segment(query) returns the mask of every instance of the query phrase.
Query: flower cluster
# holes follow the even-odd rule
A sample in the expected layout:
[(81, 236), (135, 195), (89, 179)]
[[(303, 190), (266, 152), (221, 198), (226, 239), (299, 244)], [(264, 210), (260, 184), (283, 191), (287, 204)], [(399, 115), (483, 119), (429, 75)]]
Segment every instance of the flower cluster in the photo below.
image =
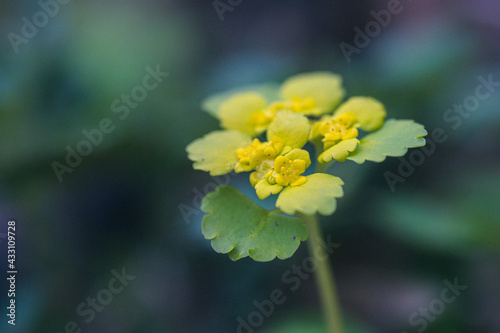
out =
[[(385, 121), (386, 111), (382, 103), (370, 97), (352, 97), (343, 103), (345, 93), (340, 75), (328, 72), (315, 72), (301, 74), (291, 77), (276, 88), (268, 86), (251, 88), (215, 96), (203, 103), (206, 110), (219, 119), (223, 130), (215, 131), (191, 143), (187, 148), (188, 156), (194, 163), (194, 168), (208, 172), (212, 175), (220, 175), (231, 172), (250, 172), (249, 179), (260, 199), (280, 193), (276, 205), (284, 212), (292, 214), (298, 211), (307, 214), (333, 211), (310, 200), (322, 201), (326, 206), (332, 202), (328, 200), (322, 200), (321, 195), (331, 196), (332, 191), (321, 191), (329, 186), (337, 188), (344, 184), (339, 178), (326, 174), (305, 174), (311, 163), (309, 152), (303, 148), (309, 141), (315, 149), (317, 162), (323, 164), (335, 161), (343, 162), (348, 158), (358, 163), (368, 160), (380, 162), (387, 156), (403, 156), (408, 148), (423, 145), (426, 132), (421, 125), (408, 121)], [(401, 140), (400, 135), (407, 136)]]

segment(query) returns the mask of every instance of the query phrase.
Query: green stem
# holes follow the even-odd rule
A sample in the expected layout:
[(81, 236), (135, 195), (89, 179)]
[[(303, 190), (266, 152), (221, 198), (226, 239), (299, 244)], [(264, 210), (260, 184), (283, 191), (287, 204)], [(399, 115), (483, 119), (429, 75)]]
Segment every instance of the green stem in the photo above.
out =
[(318, 267), (315, 273), (315, 277), (324, 314), (326, 320), (329, 333), (343, 333), (342, 316), (333, 272), (329, 264), (328, 256), (329, 256), (323, 245), (323, 240), (317, 215), (300, 215), (307, 225), (309, 229), (308, 247), (310, 255), (314, 257)]

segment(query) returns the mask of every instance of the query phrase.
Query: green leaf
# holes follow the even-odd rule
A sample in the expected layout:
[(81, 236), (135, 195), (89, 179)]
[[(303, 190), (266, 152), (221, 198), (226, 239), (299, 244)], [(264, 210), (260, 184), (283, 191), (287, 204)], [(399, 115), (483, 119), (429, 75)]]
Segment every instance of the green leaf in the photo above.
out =
[(423, 137), (427, 135), (427, 131), (425, 130), (423, 125), (416, 123), (412, 120), (397, 120), (391, 119), (386, 121), (382, 128), (362, 138), (355, 151), (347, 158), (359, 164), (363, 163), (367, 160), (377, 162), (381, 162), (385, 160), (387, 156), (396, 157), (406, 155), (408, 148), (412, 148), (424, 146), (426, 141)]
[(384, 105), (375, 99), (368, 97), (352, 97), (337, 108), (333, 116), (338, 116), (344, 113), (351, 113), (356, 115), (361, 129), (367, 131), (371, 131), (376, 130), (382, 126), (384, 122), (384, 118), (386, 117), (386, 111)]
[(219, 118), (220, 107), (225, 101), (229, 99), (233, 96), (240, 93), (253, 92), (257, 93), (261, 95), (269, 102), (275, 101), (279, 99), (279, 85), (269, 83), (265, 84), (248, 86), (230, 90), (210, 96), (202, 101), (202, 109), (204, 110), (213, 116)]
[(189, 159), (195, 162), (193, 166), (194, 169), (210, 172), (213, 176), (225, 174), (231, 172), (238, 159), (236, 153), (237, 149), (246, 147), (251, 144), (251, 137), (237, 131), (231, 131), (215, 131), (208, 134), (203, 137), (196, 140), (189, 144), (186, 149)]
[(325, 163), (329, 162), (333, 159), (338, 160), (336, 161), (344, 162), (351, 152), (355, 151), (356, 147), (358, 146), (359, 140), (354, 138), (352, 139), (343, 140), (331, 147), (325, 151), (317, 158), (320, 163)]
[(280, 208), (284, 213), (292, 215), (298, 212), (308, 215), (312, 215), (318, 212), (323, 215), (331, 215), (336, 209), (336, 198), (343, 197), (343, 188), (342, 190), (343, 181), (339, 178), (332, 175), (320, 173), (306, 176), (307, 180), (305, 184), (297, 186), (291, 186), (285, 187), (279, 196), (276, 203), (276, 207)]
[(267, 138), (269, 142), (275, 136), (276, 136), (284, 140), (284, 146), (292, 148), (302, 148), (307, 142), (309, 138), (310, 128), (311, 127), (308, 120), (304, 115), (288, 111), (284, 111), (278, 113), (275, 119), (269, 126), (267, 133)]
[(248, 92), (246, 93), (240, 93), (233, 96), (221, 104), (219, 114), (218, 114), (221, 121), (221, 126), (226, 129), (235, 130), (254, 136), (257, 135), (265, 129), (258, 130), (253, 120), (254, 114), (264, 109), (267, 105), (266, 99), (260, 94), (252, 92)]
[(272, 261), (276, 256), (280, 259), (285, 259), (291, 257), (297, 249), (301, 241), (305, 241), (308, 236), (308, 229), (300, 218), (282, 216), (263, 209), (233, 187), (222, 185), (214, 192), (209, 193), (202, 201), (201, 209), (209, 214), (202, 219), (202, 233), (206, 239), (211, 239), (214, 250), (219, 253), (227, 253), (232, 260), (237, 260), (249, 256), (256, 261)]

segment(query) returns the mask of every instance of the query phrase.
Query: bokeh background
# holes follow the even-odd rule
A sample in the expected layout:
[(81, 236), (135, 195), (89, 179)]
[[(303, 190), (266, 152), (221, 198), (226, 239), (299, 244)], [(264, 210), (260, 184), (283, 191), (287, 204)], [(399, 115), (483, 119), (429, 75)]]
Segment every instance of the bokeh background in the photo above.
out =
[[(193, 170), (184, 150), (187, 143), (218, 127), (218, 122), (200, 109), (201, 99), (215, 92), (260, 82), (279, 82), (302, 71), (329, 70), (343, 75), (347, 96), (370, 95), (384, 102), (391, 117), (415, 119), (430, 131), (442, 127), (448, 138), (392, 192), (385, 179), (384, 172), (397, 173), (400, 160), (391, 158), (380, 164), (344, 162), (329, 170), (345, 181), (345, 193), (334, 216), (322, 219), (324, 233), (341, 245), (329, 259), (336, 272), (341, 300), (349, 332), (415, 332), (424, 325), (411, 325), (409, 317), (439, 297), (447, 279), (469, 287), (439, 315), (428, 321), (424, 332), (500, 333), (500, 177), (500, 91), (499, 87), (454, 129), (443, 117), (446, 111), (475, 93), (479, 76), (500, 82), (500, 3), (496, 0), (401, 0), (402, 11), (348, 62), (339, 45), (343, 42), (353, 44), (356, 26), (362, 29), (374, 18), (369, 12), (386, 9), (389, 1), (234, 1), (221, 17), (211, 1), (68, 1), (15, 52), (8, 34), (22, 34), (23, 16), (30, 21), (41, 8), (36, 1), (4, 1), (0, 3), (0, 233), (6, 233), (8, 220), (17, 221), (17, 317), (15, 328), (6, 323), (7, 283), (1, 278), (1, 332), (64, 332), (68, 322), (75, 321), (83, 332), (237, 332), (239, 317), (246, 319), (256, 308), (252, 302), (266, 300), (275, 288), (284, 291), (286, 299), (254, 332), (325, 332), (313, 277), (305, 278), (295, 292), (282, 279), (283, 274), (308, 256), (304, 243), (290, 260), (256, 263), (248, 258), (233, 263), (227, 256), (215, 253), (201, 234), (199, 201), (216, 181), (203, 172)], [(115, 128), (60, 182), (52, 167), (54, 160), (64, 164), (68, 145), (74, 149), (84, 137), (82, 131), (96, 129), (103, 118), (110, 118)], [(107, 287), (114, 270), (124, 270), (136, 278), (87, 324), (77, 312), (78, 305)], [(122, 120), (112, 109), (112, 103), (141, 83), (150, 65), (170, 74)], [(255, 199), (244, 175), (230, 175), (230, 183)], [(6, 275), (6, 239), (0, 238), (1, 277)]]

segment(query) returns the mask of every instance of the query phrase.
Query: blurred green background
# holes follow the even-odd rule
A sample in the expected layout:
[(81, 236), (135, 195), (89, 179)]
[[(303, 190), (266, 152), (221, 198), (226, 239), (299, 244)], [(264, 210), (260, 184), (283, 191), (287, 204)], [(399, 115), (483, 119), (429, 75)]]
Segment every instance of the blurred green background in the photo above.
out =
[[(227, 256), (215, 253), (201, 234), (199, 200), (217, 182), (206, 173), (193, 170), (185, 152), (186, 144), (219, 126), (217, 121), (201, 110), (200, 103), (207, 95), (242, 85), (278, 81), (300, 72), (327, 70), (342, 74), (348, 96), (370, 95), (385, 103), (390, 117), (415, 119), (430, 131), (441, 127), (448, 137), (403, 181), (396, 184), (393, 192), (383, 176), (387, 172), (397, 173), (401, 161), (393, 157), (380, 164), (358, 165), (348, 161), (329, 170), (345, 181), (345, 193), (334, 216), (322, 219), (324, 233), (341, 245), (330, 258), (337, 276), (341, 301), (350, 332), (426, 332), (431, 333), (500, 332), (500, 177), (500, 87), (477, 106), (477, 110), (452, 121), (446, 119), (446, 111), (475, 93), (480, 76), (500, 83), (500, 3), (496, 0), (401, 0), (401, 11), (347, 62), (340, 46), (342, 42), (353, 45), (357, 27), (363, 31), (375, 13), (388, 8), (388, 1), (234, 1), (207, 1), (93, 1), (61, 3), (41, 0), (52, 16), (39, 14), (43, 5), (34, 1), (0, 2), (0, 153), (0, 237), (4, 237), (9, 219), (17, 221), (17, 312), (15, 328), (6, 323), (7, 281), (1, 278), (1, 332), (63, 332), (73, 320), (83, 332), (238, 332), (239, 316), (247, 323), (258, 302), (268, 299), (273, 289), (283, 290), (286, 300), (256, 327), (239, 332), (325, 332), (313, 277), (304, 278), (296, 291), (292, 291), (282, 275), (307, 257), (305, 243), (290, 260), (256, 263), (248, 258), (232, 263)], [(63, 173), (61, 182), (53, 168), (54, 161), (64, 164), (69, 149), (76, 149), (87, 131), (95, 130), (103, 119), (110, 119), (113, 129), (70, 171)], [(429, 306), (453, 279), (469, 287), (437, 316), (417, 324), (409, 322), (413, 313)], [(121, 94), (140, 93), (144, 78), (157, 66), (168, 75), (138, 103), (126, 105)], [(123, 271), (135, 278), (121, 291), (107, 299), (112, 270)], [(94, 312), (92, 320), (76, 311), (80, 304), (97, 295), (108, 303)], [(228, 181), (252, 198), (256, 198), (245, 175), (231, 175), (217, 181)], [(6, 276), (6, 239), (1, 238), (0, 268)], [(26, 21), (40, 25), (31, 30)]]

